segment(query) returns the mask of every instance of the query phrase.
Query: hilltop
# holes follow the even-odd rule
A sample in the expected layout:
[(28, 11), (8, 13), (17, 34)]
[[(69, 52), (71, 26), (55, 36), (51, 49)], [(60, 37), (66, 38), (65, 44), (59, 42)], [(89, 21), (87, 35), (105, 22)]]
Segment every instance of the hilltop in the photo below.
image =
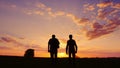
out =
[(58, 63), (54, 64), (51, 62), (50, 58), (38, 57), (30, 58), (26, 58), (19, 56), (0, 56), (0, 66), (4, 68), (9, 68), (7, 67), (11, 68), (15, 67), (16, 68), (20, 68), (18, 67), (23, 68), (42, 68), (40, 67), (47, 68), (89, 68), (87, 67), (92, 68), (107, 68), (111, 67), (114, 68), (118, 67), (116, 68), (120, 67), (120, 58), (76, 58), (76, 61), (73, 63), (69, 63), (68, 58), (58, 58)]

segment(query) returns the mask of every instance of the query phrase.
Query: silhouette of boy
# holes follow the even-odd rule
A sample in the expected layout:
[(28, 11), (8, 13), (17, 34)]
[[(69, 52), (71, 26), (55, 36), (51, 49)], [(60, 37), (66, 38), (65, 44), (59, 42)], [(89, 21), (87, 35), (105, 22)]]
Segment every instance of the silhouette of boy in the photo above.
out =
[(49, 39), (48, 44), (48, 52), (50, 52), (50, 54), (52, 61), (54, 58), (56, 62), (57, 58), (57, 54), (60, 42), (59, 44), (59, 40), (54, 36), (56, 35), (52, 35), (52, 37), (53, 38)]
[(72, 39), (72, 35), (69, 35), (69, 40), (67, 41), (66, 50), (66, 54), (69, 54), (69, 59), (71, 59), (71, 54), (74, 60), (75, 59), (75, 55), (77, 52), (77, 48), (76, 41)]

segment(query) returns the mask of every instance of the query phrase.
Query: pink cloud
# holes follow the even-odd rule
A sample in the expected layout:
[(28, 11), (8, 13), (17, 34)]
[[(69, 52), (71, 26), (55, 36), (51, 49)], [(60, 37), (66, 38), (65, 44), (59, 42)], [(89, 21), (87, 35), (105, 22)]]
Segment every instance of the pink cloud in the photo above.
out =
[(89, 40), (99, 37), (104, 35), (109, 34), (115, 31), (115, 30), (120, 24), (120, 19), (118, 18), (113, 18), (115, 19), (111, 19), (109, 23), (104, 25), (100, 25), (100, 24), (96, 22), (92, 24), (93, 26), (93, 30), (87, 31), (86, 36), (89, 37)]
[(105, 9), (99, 9), (98, 12), (98, 16), (96, 16), (100, 19), (104, 20), (108, 17), (106, 16), (109, 16), (116, 11), (116, 9), (112, 9), (110, 10), (109, 8), (109, 11)]
[(0, 8), (7, 9), (8, 10), (12, 10), (17, 8), (17, 5), (15, 4), (10, 3), (2, 1), (0, 3)]
[(97, 31), (93, 30), (95, 31), (88, 31), (86, 35), (87, 35), (88, 38), (89, 36), (89, 40), (100, 37), (101, 36), (108, 34), (114, 32), (112, 31), (103, 30)]
[[(41, 51), (44, 50), (44, 48), (37, 44), (32, 44), (28, 42), (28, 43), (24, 43), (24, 39), (23, 38), (21, 39), (21, 38), (14, 37), (9, 35), (9, 36), (2, 36), (2, 37), (0, 37), (1, 43), (3, 43), (5, 46), (3, 47), (2, 48), (4, 48), (4, 49), (9, 49), (10, 48), (11, 49), (11, 48), (15, 48), (15, 49), (18, 48), (18, 49), (21, 48), (21, 49), (28, 49), (28, 48), (32, 48), (38, 51), (41, 50)], [(22, 40), (22, 42), (20, 40)], [(0, 48), (1, 48), (1, 47)]]
[(8, 37), (1, 37), (1, 40), (8, 43), (11, 42), (17, 43), (16, 42), (16, 40), (14, 40)]
[[(119, 10), (120, 6), (119, 8), (120, 4), (118, 3), (114, 3), (110, 1), (104, 1), (106, 2), (102, 2), (96, 5), (98, 7), (97, 12), (94, 18), (94, 20), (92, 20), (90, 24), (92, 26), (88, 28), (90, 29), (85, 29), (86, 33), (86, 35), (89, 39), (89, 40), (101, 37), (102, 36), (112, 33), (117, 30), (117, 29), (120, 25), (120, 21), (119, 14), (120, 11)], [(90, 4), (86, 5), (84, 6), (90, 6), (88, 5)], [(87, 26), (86, 24), (83, 28)], [(90, 20), (88, 20), (90, 23), (91, 18)], [(95, 19), (95, 23), (94, 21)]]
[(9, 36), (5, 36), (1, 37), (1, 39), (3, 42), (4, 43), (10, 43), (14, 45), (14, 47), (20, 47), (18, 46), (22, 47), (21, 46), (25, 47), (30, 46), (19, 41), (22, 40), (16, 37), (12, 37), (11, 35), (11, 38), (9, 34)]
[(100, 25), (98, 22), (94, 22), (96, 23), (93, 23), (93, 28), (96, 30), (100, 29), (104, 26)]
[(11, 50), (12, 48), (4, 46), (0, 46), (0, 49), (3, 50)]

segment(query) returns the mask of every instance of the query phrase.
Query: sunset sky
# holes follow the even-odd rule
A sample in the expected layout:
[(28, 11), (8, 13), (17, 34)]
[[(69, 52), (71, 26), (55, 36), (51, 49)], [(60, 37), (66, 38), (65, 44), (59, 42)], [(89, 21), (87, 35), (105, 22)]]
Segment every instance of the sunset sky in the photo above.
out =
[(48, 48), (48, 41), (51, 37), (52, 34), (55, 34), (57, 39), (60, 41), (60, 47), (57, 52), (59, 52), (58, 57), (68, 57), (65, 53), (66, 44), (68, 39), (69, 39), (69, 34), (73, 34), (73, 39), (75, 39), (78, 47), (78, 51), (76, 55), (80, 57), (120, 57), (120, 0), (0, 0), (0, 55), (8, 55), (19, 56), (23, 56), (25, 51), (30, 48), (34, 49), (35, 51), (35, 57), (49, 57)]

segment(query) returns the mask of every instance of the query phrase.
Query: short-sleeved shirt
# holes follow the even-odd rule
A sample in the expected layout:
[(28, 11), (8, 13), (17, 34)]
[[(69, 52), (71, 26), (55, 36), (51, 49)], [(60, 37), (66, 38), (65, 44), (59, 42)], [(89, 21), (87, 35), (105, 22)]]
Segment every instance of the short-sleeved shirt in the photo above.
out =
[(58, 39), (54, 38), (50, 39), (48, 43), (50, 46), (50, 52), (56, 52), (59, 47), (59, 43)]
[(75, 40), (68, 40), (67, 43), (68, 49), (69, 47), (69, 52), (75, 52), (75, 48), (76, 44)]

